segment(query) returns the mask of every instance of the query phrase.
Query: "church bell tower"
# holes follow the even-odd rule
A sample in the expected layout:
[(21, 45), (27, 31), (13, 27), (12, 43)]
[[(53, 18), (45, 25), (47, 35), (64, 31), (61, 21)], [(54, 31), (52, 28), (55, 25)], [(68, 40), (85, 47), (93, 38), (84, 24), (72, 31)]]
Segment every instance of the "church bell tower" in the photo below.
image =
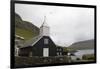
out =
[(49, 33), (49, 31), (50, 29), (46, 21), (46, 16), (44, 16), (44, 20), (43, 23), (40, 28), (40, 36), (49, 36), (50, 31)]

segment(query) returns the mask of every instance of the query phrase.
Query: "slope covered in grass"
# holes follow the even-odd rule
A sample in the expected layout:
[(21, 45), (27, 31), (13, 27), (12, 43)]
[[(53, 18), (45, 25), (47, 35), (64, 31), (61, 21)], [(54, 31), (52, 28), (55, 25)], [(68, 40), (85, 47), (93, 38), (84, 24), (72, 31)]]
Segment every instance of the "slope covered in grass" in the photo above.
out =
[(27, 21), (22, 20), (22, 19), (19, 15), (15, 13), (15, 34), (20, 36), (23, 37), (24, 37), (25, 41), (26, 41), (38, 35), (39, 33), (39, 28), (34, 25), (31, 23)]
[(77, 50), (88, 49), (94, 49), (94, 39), (92, 39), (90, 40), (82, 41), (74, 43), (70, 46), (68, 48)]

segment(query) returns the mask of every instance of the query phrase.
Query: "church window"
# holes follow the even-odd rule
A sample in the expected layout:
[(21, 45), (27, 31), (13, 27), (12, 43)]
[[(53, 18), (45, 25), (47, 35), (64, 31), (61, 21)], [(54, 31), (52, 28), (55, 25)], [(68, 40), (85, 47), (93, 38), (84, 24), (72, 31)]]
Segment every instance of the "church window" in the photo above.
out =
[(48, 44), (49, 40), (48, 39), (44, 39), (44, 44)]

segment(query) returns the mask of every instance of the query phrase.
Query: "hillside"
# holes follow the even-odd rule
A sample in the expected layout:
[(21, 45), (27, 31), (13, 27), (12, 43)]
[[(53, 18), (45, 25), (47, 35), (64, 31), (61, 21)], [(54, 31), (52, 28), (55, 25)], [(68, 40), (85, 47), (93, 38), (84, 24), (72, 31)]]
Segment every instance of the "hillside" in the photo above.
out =
[(22, 19), (19, 15), (15, 13), (15, 34), (25, 38), (25, 40), (28, 40), (35, 36), (39, 34), (39, 28), (34, 25), (31, 23), (27, 21), (22, 20)]
[(68, 48), (76, 50), (89, 49), (94, 49), (94, 40), (85, 40), (87, 41), (82, 41), (74, 43), (70, 46)]

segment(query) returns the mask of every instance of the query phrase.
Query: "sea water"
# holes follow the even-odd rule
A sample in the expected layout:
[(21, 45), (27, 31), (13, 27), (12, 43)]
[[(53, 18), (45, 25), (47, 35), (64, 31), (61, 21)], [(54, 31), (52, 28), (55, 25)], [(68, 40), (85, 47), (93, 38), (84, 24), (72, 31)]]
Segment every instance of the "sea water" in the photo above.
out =
[(88, 49), (84, 50), (77, 50), (77, 53), (76, 51), (75, 56), (71, 56), (73, 60), (74, 58), (74, 61), (77, 57), (78, 58), (82, 59), (82, 56), (85, 54), (94, 54), (94, 49)]

